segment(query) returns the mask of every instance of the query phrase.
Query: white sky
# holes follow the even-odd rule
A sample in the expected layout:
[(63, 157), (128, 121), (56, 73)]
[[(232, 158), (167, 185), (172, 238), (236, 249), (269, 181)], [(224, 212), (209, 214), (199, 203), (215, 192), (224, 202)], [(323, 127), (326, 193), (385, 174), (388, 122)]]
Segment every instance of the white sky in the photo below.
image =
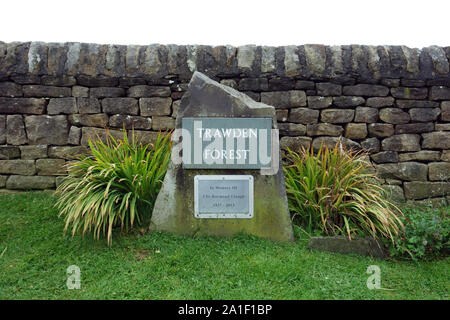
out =
[(299, 1), (277, 0), (161, 0), (157, 1), (117, 0), (102, 1), (96, 0), (33, 0), (29, 1), (11, 0), (3, 0), (0, 4), (0, 41), (91, 42), (105, 44), (173, 44), (242, 45), (246, 44), (269, 45), (295, 45), (316, 43), (329, 45), (348, 44), (405, 45), (418, 48), (431, 45), (450, 46), (450, 0), (337, 0), (333, 1), (317, 0)]

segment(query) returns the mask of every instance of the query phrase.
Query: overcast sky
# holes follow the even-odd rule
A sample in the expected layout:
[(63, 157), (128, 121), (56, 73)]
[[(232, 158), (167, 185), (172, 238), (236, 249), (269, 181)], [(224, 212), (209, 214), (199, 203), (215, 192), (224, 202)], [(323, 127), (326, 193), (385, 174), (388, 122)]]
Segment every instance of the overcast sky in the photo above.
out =
[(116, 1), (82, 0), (60, 1), (40, 0), (29, 1), (5, 0), (1, 2), (0, 41), (89, 42), (107, 44), (177, 44), (238, 45), (251, 44), (280, 46), (278, 45), (322, 44), (331, 45), (346, 44), (405, 45), (418, 48), (431, 45), (450, 46), (450, 0), (339, 0), (331, 1), (319, 0), (299, 1), (277, 0), (270, 1), (262, 0), (169, 0), (149, 1), (127, 0)]

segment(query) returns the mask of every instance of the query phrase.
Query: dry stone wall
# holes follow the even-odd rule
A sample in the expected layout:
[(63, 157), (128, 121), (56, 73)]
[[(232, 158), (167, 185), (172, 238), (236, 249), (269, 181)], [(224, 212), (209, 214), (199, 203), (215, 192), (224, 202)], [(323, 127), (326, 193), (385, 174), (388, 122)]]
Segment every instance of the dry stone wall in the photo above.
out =
[(256, 100), (275, 106), (277, 112), (282, 146), (294, 149), (311, 145), (316, 149), (321, 143), (332, 144), (340, 137), (347, 147), (369, 150), (371, 161), (395, 199), (403, 200), (440, 199), (450, 196), (450, 78), (449, 69), (450, 47), (431, 47), (416, 49), (400, 46), (334, 46), (308, 45), (280, 47), (248, 46), (182, 46), (172, 45), (126, 46), (77, 43), (0, 43), (0, 189), (46, 189), (56, 187), (66, 173), (64, 165), (75, 156), (87, 152), (88, 137), (105, 137), (104, 128), (110, 128), (113, 135), (121, 136), (121, 127), (133, 128), (144, 141), (152, 142), (160, 129), (173, 129), (179, 104), (192, 73), (197, 70), (222, 83), (238, 89)]

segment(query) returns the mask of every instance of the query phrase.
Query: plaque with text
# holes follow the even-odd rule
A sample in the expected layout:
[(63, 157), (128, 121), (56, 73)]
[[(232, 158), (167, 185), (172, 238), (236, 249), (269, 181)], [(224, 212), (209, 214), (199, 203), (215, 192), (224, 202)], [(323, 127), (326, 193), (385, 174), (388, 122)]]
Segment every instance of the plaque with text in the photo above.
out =
[(270, 168), (272, 163), (272, 118), (182, 118), (182, 138), (183, 153), (182, 160), (183, 168), (188, 169), (192, 169), (196, 168), (201, 169), (261, 169)]
[(196, 218), (253, 218), (253, 203), (254, 199), (253, 192), (253, 175), (197, 175), (194, 179), (194, 205), (195, 209), (194, 214)]

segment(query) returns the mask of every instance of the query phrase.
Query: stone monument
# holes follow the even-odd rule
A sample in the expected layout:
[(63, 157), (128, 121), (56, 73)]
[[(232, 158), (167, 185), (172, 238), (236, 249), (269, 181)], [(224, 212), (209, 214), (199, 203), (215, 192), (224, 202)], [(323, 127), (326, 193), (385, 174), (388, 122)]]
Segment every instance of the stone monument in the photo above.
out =
[(150, 229), (188, 235), (201, 235), (228, 236), (244, 233), (279, 241), (293, 241), (293, 235), (285, 188), (284, 178), (280, 160), (276, 115), (274, 107), (256, 102), (244, 94), (210, 79), (202, 73), (195, 72), (181, 101), (179, 112), (176, 121), (176, 129), (173, 135), (174, 145), (172, 152), (172, 159), (153, 210)]

